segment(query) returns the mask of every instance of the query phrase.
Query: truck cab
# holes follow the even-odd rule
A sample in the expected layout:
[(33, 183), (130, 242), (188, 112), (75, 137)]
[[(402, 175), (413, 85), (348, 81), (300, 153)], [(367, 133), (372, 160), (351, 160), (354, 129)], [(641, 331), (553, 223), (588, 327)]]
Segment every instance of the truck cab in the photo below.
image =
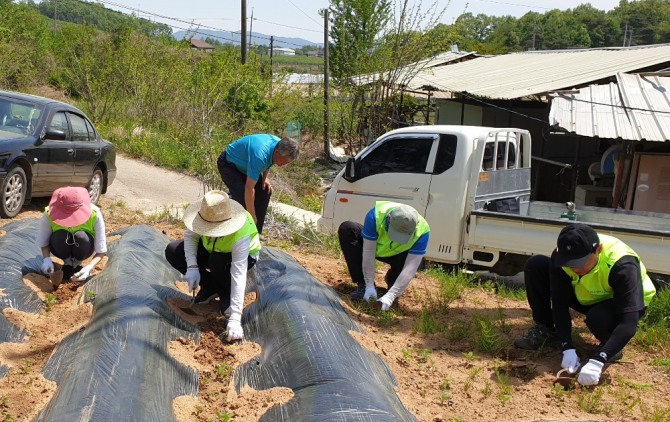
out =
[(519, 212), (530, 200), (530, 135), (525, 130), (451, 125), (433, 125), (397, 129), (384, 134), (355, 156), (349, 159), (345, 167), (335, 178), (325, 198), (319, 225), (321, 230), (336, 230), (343, 221), (351, 220), (362, 224), (366, 214), (378, 200), (389, 200), (410, 205), (423, 215), (431, 227), (431, 238), (426, 258), (433, 261), (458, 264), (465, 259), (471, 262), (475, 253), (464, 248), (464, 237), (467, 233), (469, 215), (472, 209), (491, 209), (501, 212)]

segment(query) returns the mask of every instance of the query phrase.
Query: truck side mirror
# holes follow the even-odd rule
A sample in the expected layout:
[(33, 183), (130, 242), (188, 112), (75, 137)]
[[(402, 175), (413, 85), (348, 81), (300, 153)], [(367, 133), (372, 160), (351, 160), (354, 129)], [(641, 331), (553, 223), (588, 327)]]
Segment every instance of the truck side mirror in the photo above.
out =
[(347, 161), (344, 174), (344, 179), (349, 182), (353, 182), (358, 179), (356, 172), (356, 162), (354, 157), (350, 157)]

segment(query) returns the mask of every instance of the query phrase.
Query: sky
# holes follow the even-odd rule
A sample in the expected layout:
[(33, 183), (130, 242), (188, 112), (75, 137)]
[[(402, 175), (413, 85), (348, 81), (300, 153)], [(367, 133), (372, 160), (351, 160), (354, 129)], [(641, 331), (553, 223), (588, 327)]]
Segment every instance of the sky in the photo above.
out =
[[(174, 31), (199, 26), (203, 28), (236, 32), (240, 30), (241, 10), (242, 0), (192, 0), (188, 1), (168, 0), (94, 0), (109, 8), (128, 13), (134, 12), (144, 18), (170, 25)], [(248, 21), (247, 30), (253, 33), (259, 32), (268, 35), (302, 38), (317, 43), (323, 43), (323, 20), (318, 11), (329, 6), (329, 0), (246, 0)], [(469, 12), (475, 15), (480, 13), (497, 16), (508, 15), (519, 17), (530, 11), (541, 13), (557, 8), (565, 10), (587, 2), (599, 10), (609, 11), (618, 5), (619, 0), (593, 0), (589, 1), (569, 0), (437, 0), (438, 8), (447, 8), (440, 22), (450, 24), (462, 13)], [(424, 5), (432, 4), (432, 1), (423, 1)]]

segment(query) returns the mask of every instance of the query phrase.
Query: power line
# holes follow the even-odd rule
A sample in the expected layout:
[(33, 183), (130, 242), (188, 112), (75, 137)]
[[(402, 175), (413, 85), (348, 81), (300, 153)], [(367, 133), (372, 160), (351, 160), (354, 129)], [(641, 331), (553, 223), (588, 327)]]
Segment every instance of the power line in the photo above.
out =
[(308, 18), (320, 26), (322, 25), (322, 23), (317, 21), (308, 14), (301, 9), (290, 0), (286, 0), (298, 10), (302, 13)]
[[(192, 22), (182, 19), (167, 16), (127, 6), (107, 0), (97, 0), (101, 3), (129, 10), (151, 16), (172, 21), (184, 23), (189, 25), (193, 25)], [(236, 41), (236, 40), (210, 34), (200, 32), (170, 24), (169, 26), (182, 30), (189, 31), (200, 35), (204, 35), (213, 38), (223, 39), (235, 43), (241, 43), (241, 41)], [(201, 28), (230, 33), (231, 34), (240, 34), (240, 31), (230, 31), (220, 28), (199, 24), (198, 27)], [(287, 41), (276, 41), (285, 45), (289, 45), (299, 47), (303, 47), (303, 45), (289, 42)], [(269, 37), (254, 35), (255, 38), (266, 40), (270, 41)], [(80, 3), (87, 3), (83, 0), (79, 0)], [(303, 29), (301, 28), (293, 28), (296, 29)], [(254, 18), (256, 20), (260, 19)]]
[(254, 20), (278, 26), (294, 29), (302, 30), (310, 32), (320, 33), (324, 32), (321, 30), (315, 30), (298, 27), (282, 24), (277, 23), (263, 20), (258, 18), (254, 18)]

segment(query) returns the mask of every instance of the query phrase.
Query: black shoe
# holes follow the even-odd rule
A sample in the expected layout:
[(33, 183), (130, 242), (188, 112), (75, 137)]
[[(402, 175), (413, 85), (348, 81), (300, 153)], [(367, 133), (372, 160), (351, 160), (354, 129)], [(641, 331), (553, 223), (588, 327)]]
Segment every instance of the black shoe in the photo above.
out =
[(365, 287), (366, 286), (362, 285), (361, 286), (357, 286), (355, 290), (350, 294), (350, 299), (354, 301), (363, 301), (364, 296), (365, 292)]
[(69, 264), (66, 264), (62, 266), (63, 276), (63, 281), (69, 281), (74, 273), (73, 268), (73, 266)]
[(195, 297), (194, 302), (196, 304), (206, 304), (210, 302), (210, 301), (218, 296), (218, 294), (215, 290), (204, 287), (203, 286)]
[(547, 328), (544, 324), (536, 324), (531, 328), (526, 336), (515, 340), (514, 345), (518, 348), (526, 350), (536, 350), (545, 347), (554, 347), (558, 346), (558, 341), (555, 336), (555, 330)]

